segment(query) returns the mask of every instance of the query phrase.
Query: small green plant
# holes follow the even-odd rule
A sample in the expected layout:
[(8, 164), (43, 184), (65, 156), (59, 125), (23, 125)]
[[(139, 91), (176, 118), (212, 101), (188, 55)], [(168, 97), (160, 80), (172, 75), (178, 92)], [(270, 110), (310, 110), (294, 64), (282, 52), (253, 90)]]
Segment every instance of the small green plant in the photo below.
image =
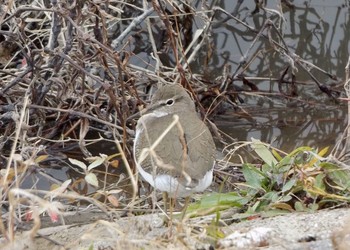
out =
[(350, 202), (350, 172), (329, 161), (325, 158), (328, 148), (325, 148), (319, 151), (310, 147), (300, 147), (283, 156), (275, 150), (258, 140), (252, 139), (251, 147), (261, 160), (262, 164), (255, 164), (245, 163), (242, 167), (242, 172), (246, 181), (242, 183), (236, 183), (237, 187), (237, 191), (228, 193), (215, 193), (205, 197), (200, 201), (190, 206), (187, 210), (194, 216), (225, 209), (232, 207), (242, 208), (245, 212), (242, 214), (236, 214), (234, 218), (245, 218), (255, 215), (271, 216), (296, 211), (311, 211), (333, 206), (345, 204)]
[(83, 162), (75, 159), (69, 158), (68, 159), (71, 163), (83, 170), (84, 172), (85, 177), (84, 178), (87, 183), (93, 186), (98, 187), (99, 185), (98, 180), (96, 174), (93, 173), (92, 170), (97, 167), (104, 163), (107, 159), (108, 158), (107, 155), (100, 154), (102, 155), (89, 159), (93, 161), (88, 166)]
[(252, 148), (256, 152), (263, 162), (259, 167), (249, 163), (244, 164), (242, 169), (246, 182), (240, 185), (240, 192), (246, 192), (246, 196), (250, 198), (248, 211), (252, 213), (257, 212), (283, 212), (315, 210), (331, 206), (350, 201), (350, 195), (349, 191), (350, 183), (350, 172), (328, 161), (324, 157), (329, 148), (325, 148), (319, 151), (310, 147), (300, 147), (283, 157), (276, 151), (267, 147), (266, 145), (257, 140), (253, 140)]

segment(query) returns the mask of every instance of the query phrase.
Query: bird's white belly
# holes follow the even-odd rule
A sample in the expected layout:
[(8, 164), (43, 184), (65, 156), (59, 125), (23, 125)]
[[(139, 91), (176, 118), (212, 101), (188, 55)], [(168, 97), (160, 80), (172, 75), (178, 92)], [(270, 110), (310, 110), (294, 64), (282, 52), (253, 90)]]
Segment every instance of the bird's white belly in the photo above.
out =
[(203, 191), (212, 183), (213, 173), (213, 169), (209, 170), (201, 180), (199, 180), (198, 185), (192, 188), (186, 187), (178, 182), (177, 179), (169, 175), (164, 174), (162, 175), (158, 175), (154, 176), (147, 172), (142, 169), (142, 167), (137, 164), (137, 168), (141, 175), (150, 185), (159, 190), (163, 192), (167, 192), (170, 197), (186, 197), (194, 193)]

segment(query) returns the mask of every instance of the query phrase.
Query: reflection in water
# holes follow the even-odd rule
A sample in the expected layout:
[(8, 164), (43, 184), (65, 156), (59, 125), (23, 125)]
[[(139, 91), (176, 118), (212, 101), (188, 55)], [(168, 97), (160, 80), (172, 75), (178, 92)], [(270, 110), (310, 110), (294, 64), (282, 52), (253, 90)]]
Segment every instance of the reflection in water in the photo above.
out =
[(320, 108), (290, 108), (287, 110), (284, 108), (276, 108), (270, 109), (266, 113), (266, 109), (251, 107), (247, 109), (252, 116), (256, 119), (256, 123), (252, 124), (243, 118), (239, 118), (232, 113), (228, 113), (224, 116), (222, 116), (222, 120), (218, 122), (218, 126), (226, 133), (234, 136), (239, 140), (243, 141), (248, 140), (252, 137), (257, 138), (265, 142), (270, 143), (275, 147), (288, 152), (299, 146), (309, 146), (317, 148), (322, 148), (328, 146), (333, 147), (341, 135), (341, 132), (345, 129), (346, 123), (346, 107), (337, 108), (330, 109), (320, 112)]
[[(299, 69), (296, 75), (298, 97), (289, 100), (276, 96), (265, 97), (240, 94), (244, 101), (240, 106), (244, 109), (254, 118), (256, 122), (251, 122), (228, 111), (226, 114), (215, 118), (216, 122), (222, 130), (239, 140), (249, 140), (253, 137), (269, 143), (283, 150), (289, 151), (299, 146), (306, 145), (321, 148), (327, 146), (333, 146), (340, 137), (346, 125), (347, 113), (347, 108), (345, 104), (339, 104), (333, 101), (321, 92), (305, 71)], [(289, 49), (302, 58), (335, 76), (336, 80), (330, 79), (327, 75), (315, 70), (310, 70), (320, 82), (340, 91), (342, 90), (342, 81), (344, 77), (344, 69), (350, 52), (350, 28), (349, 7), (342, 6), (345, 1), (313, 1), (311, 5), (307, 2), (296, 1), (293, 9), (283, 6), (283, 20), (274, 12), (262, 11), (252, 16), (251, 12), (254, 8), (254, 1), (244, 1), (237, 12), (237, 17), (259, 30), (269, 17), (278, 26)], [(192, 64), (192, 70), (202, 73), (213, 79), (223, 73), (224, 67), (229, 66), (231, 73), (236, 72), (242, 57), (251, 45), (256, 35), (222, 13), (216, 15), (217, 22), (213, 26), (212, 40), (215, 45), (215, 53), (205, 69), (203, 61), (207, 60), (205, 51), (202, 51), (201, 56), (197, 62)], [(263, 77), (274, 79), (278, 79), (289, 63), (288, 59), (273, 51), (267, 39), (259, 39), (248, 56), (256, 56), (252, 62), (243, 73), (250, 77)], [(261, 91), (278, 91), (278, 85), (276, 81), (260, 80), (252, 80)], [(221, 1), (221, 7), (230, 13), (234, 13), (236, 5), (235, 1)], [(275, 1), (268, 1), (267, 8), (277, 10), (279, 9)], [(241, 82), (234, 82), (240, 86)]]

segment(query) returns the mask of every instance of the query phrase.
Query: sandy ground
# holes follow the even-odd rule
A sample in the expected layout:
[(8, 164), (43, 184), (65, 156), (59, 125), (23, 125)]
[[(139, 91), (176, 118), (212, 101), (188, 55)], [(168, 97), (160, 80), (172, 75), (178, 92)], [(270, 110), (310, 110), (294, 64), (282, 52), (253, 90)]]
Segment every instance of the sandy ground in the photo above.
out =
[[(65, 218), (66, 225), (52, 225), (38, 230), (38, 236), (31, 240), (30, 231), (25, 231), (16, 234), (14, 244), (0, 245), (0, 249), (36, 249), (40, 250), (71, 249), (194, 249), (287, 249), (315, 249), (319, 250), (338, 249), (342, 250), (350, 249), (350, 209), (341, 208), (332, 210), (325, 210), (312, 213), (294, 213), (268, 218), (260, 218), (228, 225), (224, 223), (219, 230), (227, 237), (216, 242), (207, 235), (210, 230), (209, 225), (213, 217), (209, 216), (180, 222), (174, 218), (171, 228), (164, 220), (164, 216), (157, 214), (127, 217), (108, 220), (105, 215), (97, 213), (74, 214)], [(230, 218), (228, 213), (225, 218)]]

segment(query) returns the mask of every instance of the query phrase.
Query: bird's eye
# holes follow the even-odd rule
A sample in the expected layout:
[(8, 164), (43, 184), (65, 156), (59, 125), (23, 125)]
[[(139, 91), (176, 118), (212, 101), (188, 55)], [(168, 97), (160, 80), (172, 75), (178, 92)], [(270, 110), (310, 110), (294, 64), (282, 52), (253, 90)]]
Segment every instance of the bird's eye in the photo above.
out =
[(170, 106), (174, 104), (174, 100), (173, 99), (169, 99), (166, 101), (166, 105), (169, 106)]

